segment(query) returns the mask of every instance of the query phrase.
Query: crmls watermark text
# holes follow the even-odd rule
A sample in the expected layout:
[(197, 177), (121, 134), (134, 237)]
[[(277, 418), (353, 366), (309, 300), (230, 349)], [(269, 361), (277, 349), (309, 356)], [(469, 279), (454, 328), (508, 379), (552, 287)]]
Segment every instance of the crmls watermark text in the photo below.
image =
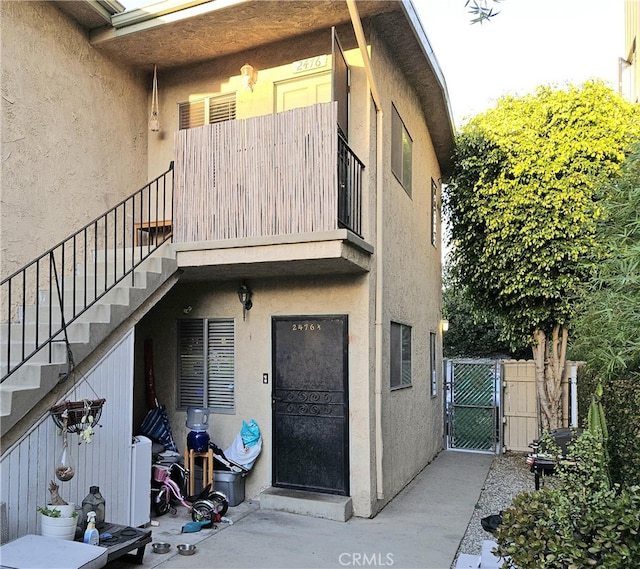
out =
[(384, 554), (380, 553), (369, 553), (371, 554), (357, 552), (349, 553), (345, 552), (340, 554), (338, 558), (340, 565), (347, 567), (390, 567), (394, 565), (393, 554), (391, 553)]

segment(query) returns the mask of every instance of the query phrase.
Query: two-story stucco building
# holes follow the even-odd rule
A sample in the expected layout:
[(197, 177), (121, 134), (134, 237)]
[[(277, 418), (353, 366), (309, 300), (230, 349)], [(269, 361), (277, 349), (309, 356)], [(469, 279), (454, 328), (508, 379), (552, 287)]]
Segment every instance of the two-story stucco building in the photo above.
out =
[[(343, 496), (356, 516), (374, 517), (443, 447), (440, 190), (453, 147), (453, 128), (445, 82), (411, 1), (221, 1), (162, 2), (145, 9), (124, 12), (117, 2), (2, 2), (2, 288), (2, 327), (3, 439), (1, 500), (7, 503), (11, 537), (36, 531), (35, 505), (42, 503), (61, 442), (47, 411), (57, 400), (98, 395), (107, 399), (92, 445), (72, 445), (79, 475), (63, 491), (78, 502), (92, 483), (110, 497), (113, 520), (130, 524), (129, 494), (118, 492), (132, 475), (130, 444), (149, 408), (149, 389), (167, 410), (176, 444), (182, 452), (186, 441), (185, 410), (190, 406), (210, 407), (210, 439), (223, 448), (233, 440), (244, 420), (255, 419), (261, 430), (264, 447), (245, 483), (248, 498), (275, 487)], [(49, 346), (48, 337), (64, 340), (63, 328), (77, 368), (68, 375), (64, 341)], [(23, 267), (78, 230), (77, 236), (24, 271)], [(244, 284), (252, 293), (251, 304), (241, 305), (238, 292)], [(112, 285), (116, 287), (74, 320), (95, 297)], [(151, 256), (138, 268), (132, 268), (146, 253)]]

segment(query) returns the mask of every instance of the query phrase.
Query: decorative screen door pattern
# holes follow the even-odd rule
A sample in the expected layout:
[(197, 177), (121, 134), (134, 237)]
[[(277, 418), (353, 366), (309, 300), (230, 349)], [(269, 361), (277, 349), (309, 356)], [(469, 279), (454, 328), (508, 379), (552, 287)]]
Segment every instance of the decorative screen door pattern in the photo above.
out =
[(347, 316), (297, 317), (274, 318), (272, 323), (274, 380), (272, 396), (273, 420), (273, 485), (298, 489), (344, 495), (349, 494), (348, 403)]

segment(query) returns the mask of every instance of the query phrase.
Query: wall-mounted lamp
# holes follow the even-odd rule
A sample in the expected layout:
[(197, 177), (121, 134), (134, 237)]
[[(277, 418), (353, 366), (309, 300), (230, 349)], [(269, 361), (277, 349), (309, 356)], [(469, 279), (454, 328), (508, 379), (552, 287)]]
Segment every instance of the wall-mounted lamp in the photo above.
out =
[(441, 322), (442, 332), (447, 332), (449, 328), (449, 323), (448, 319), (442, 319)]
[(249, 64), (244, 64), (241, 69), (241, 74), (242, 80), (246, 90), (253, 91), (253, 88), (257, 81), (257, 71), (254, 67)]
[(243, 307), (243, 321), (246, 317), (246, 312), (252, 308), (252, 301), (251, 299), (253, 292), (246, 284), (244, 281), (238, 290), (238, 296), (241, 303)]

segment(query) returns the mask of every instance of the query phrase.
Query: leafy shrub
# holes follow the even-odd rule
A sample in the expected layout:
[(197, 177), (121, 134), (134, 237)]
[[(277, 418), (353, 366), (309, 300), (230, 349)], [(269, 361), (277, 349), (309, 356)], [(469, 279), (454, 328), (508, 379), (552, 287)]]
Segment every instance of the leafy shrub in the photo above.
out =
[(505, 567), (524, 569), (580, 569), (592, 567), (611, 569), (626, 569), (640, 566), (640, 485), (623, 489), (617, 485), (611, 487), (607, 472), (607, 463), (601, 439), (586, 430), (569, 448), (566, 461), (561, 461), (556, 469), (557, 477), (553, 488), (545, 488), (538, 492), (524, 493), (515, 498), (510, 508), (503, 513), (503, 521), (496, 534), (497, 544), (496, 553), (506, 559)]
[(640, 377), (637, 373), (635, 376), (624, 377), (608, 380), (602, 400), (609, 430), (608, 446), (610, 458), (610, 469), (612, 480), (624, 487), (640, 483)]
[(601, 399), (604, 409), (609, 432), (608, 443), (608, 448), (610, 460), (610, 472), (612, 481), (626, 487), (636, 484), (640, 481), (640, 374), (630, 374), (607, 379), (600, 379), (594, 371), (584, 366), (580, 366), (578, 374), (578, 398), (579, 420), (581, 425), (586, 423), (590, 399), (595, 388), (599, 381), (603, 383), (604, 391)]

